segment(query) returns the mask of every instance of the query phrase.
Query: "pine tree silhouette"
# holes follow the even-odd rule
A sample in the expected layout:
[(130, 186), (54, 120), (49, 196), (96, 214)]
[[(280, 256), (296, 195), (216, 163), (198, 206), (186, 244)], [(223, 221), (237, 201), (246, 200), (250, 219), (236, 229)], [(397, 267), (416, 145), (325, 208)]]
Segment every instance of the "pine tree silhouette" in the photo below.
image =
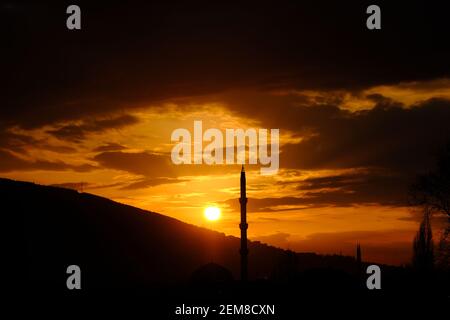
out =
[(431, 226), (430, 223), (430, 214), (426, 212), (422, 221), (420, 225), (419, 230), (416, 235), (413, 242), (413, 259), (412, 264), (418, 271), (423, 272), (428, 272), (433, 269), (434, 259), (434, 246)]

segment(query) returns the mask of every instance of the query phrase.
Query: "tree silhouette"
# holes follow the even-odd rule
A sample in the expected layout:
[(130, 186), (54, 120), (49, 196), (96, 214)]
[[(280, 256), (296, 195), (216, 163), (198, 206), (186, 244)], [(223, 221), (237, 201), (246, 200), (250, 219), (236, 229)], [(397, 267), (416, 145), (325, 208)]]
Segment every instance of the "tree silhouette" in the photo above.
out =
[(436, 168), (426, 174), (418, 176), (417, 180), (412, 186), (410, 194), (411, 196), (412, 204), (422, 206), (427, 209), (428, 212), (433, 213), (439, 213), (447, 215), (450, 219), (450, 142), (439, 155)]
[(428, 272), (433, 269), (434, 261), (434, 248), (432, 236), (432, 232), (430, 222), (430, 216), (429, 212), (426, 212), (420, 226), (419, 230), (416, 235), (413, 242), (413, 259), (412, 264), (418, 271), (423, 272)]
[[(434, 214), (447, 216), (447, 223), (442, 233), (438, 249), (438, 260), (440, 266), (444, 268), (449, 268), (450, 248), (449, 244), (450, 222), (450, 143), (448, 143), (438, 156), (436, 167), (431, 171), (425, 174), (418, 176), (416, 181), (412, 186), (410, 190), (410, 198), (412, 205), (421, 206), (426, 217), (428, 225), (430, 216)], [(416, 241), (413, 245), (416, 246)], [(421, 228), (423, 223), (422, 221)]]

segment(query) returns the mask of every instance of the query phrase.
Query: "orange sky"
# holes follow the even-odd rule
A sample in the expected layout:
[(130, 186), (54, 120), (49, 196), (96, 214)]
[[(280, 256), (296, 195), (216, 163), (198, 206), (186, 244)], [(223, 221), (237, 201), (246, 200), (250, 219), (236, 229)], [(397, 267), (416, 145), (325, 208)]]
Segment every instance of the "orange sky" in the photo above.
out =
[[(419, 83), (403, 83), (399, 85), (372, 87), (357, 95), (342, 91), (266, 92), (231, 92), (220, 95), (205, 96), (198, 99), (164, 101), (158, 104), (143, 105), (125, 112), (117, 112), (92, 119), (68, 120), (32, 129), (10, 128), (8, 133), (32, 138), (34, 142), (21, 144), (21, 149), (8, 149), (7, 153), (27, 163), (49, 162), (70, 165), (70, 169), (30, 168), (2, 170), (3, 177), (45, 184), (69, 185), (83, 182), (85, 191), (138, 207), (157, 212), (194, 224), (237, 236), (239, 219), (238, 208), (239, 166), (175, 165), (166, 159), (174, 144), (170, 140), (171, 132), (179, 127), (193, 130), (193, 120), (202, 120), (204, 128), (236, 128), (275, 128), (280, 128), (281, 168), (277, 174), (263, 177), (256, 166), (247, 167), (249, 238), (293, 250), (326, 253), (340, 253), (353, 255), (356, 242), (362, 243), (364, 259), (399, 264), (409, 262), (411, 242), (419, 224), (410, 209), (380, 191), (380, 196), (388, 198), (385, 202), (372, 199), (362, 191), (349, 190), (340, 178), (348, 179), (345, 183), (360, 185), (358, 177), (377, 172), (369, 162), (366, 167), (358, 164), (343, 166), (333, 164), (334, 159), (328, 159), (331, 165), (303, 167), (301, 161), (306, 155), (289, 154), (290, 147), (297, 146), (322, 133), (307, 127), (296, 129), (295, 125), (287, 125), (267, 116), (257, 107), (265, 101), (320, 101), (331, 101), (340, 96), (339, 108), (353, 114), (373, 109), (380, 103), (366, 97), (372, 94), (382, 94), (385, 98), (402, 104), (405, 110), (434, 97), (450, 99), (450, 83), (448, 79)], [(219, 206), (222, 211), (222, 218), (215, 222), (204, 220), (203, 211), (206, 206)], [(353, 158), (364, 157), (364, 153), (352, 153), (349, 145), (349, 153), (339, 160), (353, 163)], [(248, 104), (253, 113), (244, 113), (232, 103), (237, 101)], [(338, 200), (319, 200), (340, 191)], [(120, 121), (131, 116), (133, 120), (121, 125)], [(334, 184), (322, 184), (328, 178), (333, 178)], [(306, 201), (315, 197), (320, 193), (318, 200)], [(117, 122), (108, 127), (107, 121)], [(100, 123), (105, 128), (95, 129)], [(273, 112), (279, 113), (275, 104)]]

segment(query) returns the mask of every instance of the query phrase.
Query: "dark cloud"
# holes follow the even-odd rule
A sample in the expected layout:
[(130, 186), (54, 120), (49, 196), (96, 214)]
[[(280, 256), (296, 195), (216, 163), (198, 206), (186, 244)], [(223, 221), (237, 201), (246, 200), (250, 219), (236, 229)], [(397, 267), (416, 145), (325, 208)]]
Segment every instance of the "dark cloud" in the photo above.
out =
[(165, 184), (170, 184), (184, 182), (189, 181), (187, 180), (171, 178), (145, 178), (147, 179), (142, 179), (134, 182), (122, 187), (121, 189), (124, 190), (131, 190), (145, 188), (152, 187)]
[(388, 104), (384, 101), (371, 110), (351, 113), (333, 106), (303, 107), (298, 107), (295, 112), (299, 131), (311, 132), (301, 143), (286, 145), (282, 150), (280, 157), (281, 167), (288, 168), (311, 169), (326, 169), (368, 167), (374, 167), (413, 173), (429, 168), (433, 161), (433, 153), (450, 139), (450, 128), (447, 124), (450, 120), (450, 101), (441, 99), (431, 99), (408, 108), (400, 107), (396, 103)]
[(171, 178), (175, 177), (173, 166), (170, 161), (170, 156), (163, 154), (158, 154), (146, 152), (130, 153), (115, 151), (117, 152), (104, 152), (97, 155), (92, 159), (98, 162), (102, 167), (112, 169), (125, 171), (147, 177), (156, 178)]
[(119, 151), (127, 149), (126, 147), (116, 143), (108, 143), (97, 147), (92, 151), (96, 152), (102, 152), (115, 151)]
[[(343, 2), (303, 3), (290, 1), (237, 4), (222, 2), (192, 3), (140, 2), (132, 4), (94, 4), (90, 2), (79, 2), (82, 9), (82, 31), (68, 31), (65, 26), (65, 9), (71, 2), (25, 4), (15, 11), (2, 6), (1, 30), (6, 30), (4, 39), (3, 106), (0, 110), (0, 127), (19, 125), (27, 128), (114, 112), (128, 108), (147, 106), (166, 99), (207, 95), (235, 88), (280, 89), (315, 89), (326, 90), (334, 88), (352, 89), (365, 88), (376, 85), (449, 76), (449, 45), (447, 41), (449, 26), (443, 4), (424, 5), (422, 1), (394, 2), (382, 4), (383, 30), (370, 31), (365, 27), (366, 9), (370, 2)], [(77, 137), (77, 128), (72, 128), (63, 134)]]
[(69, 146), (57, 145), (45, 144), (41, 145), (43, 144), (39, 145), (34, 145), (34, 146), (57, 153), (63, 153), (65, 154), (70, 153), (74, 153), (78, 150), (74, 148)]
[[(279, 186), (287, 185), (294, 186), (299, 192), (299, 196), (294, 196), (262, 198), (253, 198), (248, 201), (249, 212), (273, 211), (274, 212), (281, 211), (296, 210), (315, 207), (342, 207), (358, 205), (365, 205), (406, 206), (408, 186), (414, 179), (409, 179), (402, 175), (376, 170), (366, 170), (365, 172), (310, 178), (299, 181), (278, 182)], [(239, 208), (239, 203), (234, 199), (225, 201), (232, 209), (237, 211)]]
[(56, 129), (47, 130), (47, 134), (48, 133), (62, 140), (66, 140), (74, 142), (80, 142), (85, 139), (87, 134), (92, 133), (99, 133), (111, 129), (117, 129), (138, 123), (138, 118), (130, 115), (123, 115), (107, 119), (84, 120), (82, 124), (76, 124), (64, 125)]
[(165, 184), (178, 183), (188, 181), (188, 180), (177, 179), (173, 178), (145, 178), (130, 183), (125, 181), (107, 184), (100, 184), (84, 182), (68, 182), (56, 184), (51, 184), (51, 186), (71, 189), (79, 191), (92, 190), (120, 187), (119, 190), (132, 190), (146, 188)]
[(21, 159), (9, 152), (0, 150), (0, 172), (23, 171), (48, 170), (46, 171), (67, 171), (69, 170), (79, 172), (86, 172), (91, 171), (97, 169), (97, 168), (89, 164), (75, 165), (68, 164), (60, 161), (55, 162), (44, 160), (39, 160), (29, 161)]
[(49, 144), (45, 139), (37, 139), (29, 135), (21, 134), (16, 133), (8, 131), (0, 131), (0, 147), (8, 151), (20, 154), (27, 154), (30, 147), (32, 147), (50, 151), (58, 153), (71, 153), (76, 152), (76, 149), (69, 146)]
[(98, 162), (99, 165), (106, 168), (125, 171), (142, 176), (142, 178), (136, 180), (122, 185), (120, 189), (125, 190), (130, 190), (146, 188), (166, 184), (185, 182), (189, 180), (177, 178), (183, 174), (196, 175), (201, 174), (201, 172), (193, 169), (200, 166), (176, 166), (171, 163), (170, 155), (166, 154), (158, 154), (147, 152), (130, 153), (126, 152), (115, 151), (113, 152), (103, 152), (95, 156), (93, 160)]
[(118, 187), (123, 186), (127, 184), (126, 182), (117, 182), (106, 184), (102, 184), (92, 183), (80, 181), (81, 182), (68, 182), (56, 184), (51, 184), (51, 186), (71, 189), (79, 191), (92, 190), (110, 188)]
[[(172, 163), (170, 154), (166, 153), (154, 153), (146, 151), (142, 152), (132, 152), (112, 151), (110, 152), (102, 152), (93, 157), (92, 160), (96, 161), (101, 167), (105, 168), (125, 171), (145, 177), (144, 179), (137, 181), (126, 188), (144, 187), (149, 186), (155, 183), (175, 183), (185, 181), (176, 178), (184, 176), (212, 175), (232, 173), (238, 174), (242, 165), (175, 165)], [(248, 166), (248, 170), (257, 170), (256, 164), (252, 166)]]
[(13, 152), (22, 154), (27, 152), (26, 148), (31, 145), (35, 145), (39, 143), (37, 140), (30, 136), (6, 131), (0, 131), (0, 146), (5, 149)]
[(300, 191), (306, 191), (305, 196), (310, 199), (314, 199), (319, 203), (327, 203), (337, 205), (372, 204), (378, 204), (392, 206), (403, 206), (407, 205), (407, 196), (408, 186), (412, 181), (412, 179), (396, 173), (382, 172), (375, 170), (370, 170), (364, 173), (347, 174), (335, 176), (330, 176), (314, 178), (309, 178), (301, 182), (296, 188)]

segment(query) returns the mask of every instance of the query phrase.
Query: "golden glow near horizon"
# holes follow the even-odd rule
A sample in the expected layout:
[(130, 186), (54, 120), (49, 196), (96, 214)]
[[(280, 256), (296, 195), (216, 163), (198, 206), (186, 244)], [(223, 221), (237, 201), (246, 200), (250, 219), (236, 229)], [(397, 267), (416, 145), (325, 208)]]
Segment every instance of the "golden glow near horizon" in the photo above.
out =
[[(387, 245), (381, 240), (391, 236), (393, 244), (409, 248), (417, 228), (417, 223), (409, 218), (408, 208), (389, 207), (377, 205), (365, 205), (346, 207), (309, 207), (302, 204), (285, 204), (269, 203), (254, 208), (255, 199), (301, 197), (304, 193), (297, 188), (305, 179), (358, 173), (353, 169), (305, 170), (280, 168), (278, 174), (271, 176), (262, 176), (257, 168), (247, 170), (247, 182), (249, 202), (249, 226), (248, 235), (250, 240), (259, 240), (265, 243), (302, 252), (309, 251), (330, 254), (340, 252), (351, 255), (354, 251), (353, 244), (357, 241), (367, 246)], [(130, 183), (145, 181), (145, 174), (151, 163), (136, 163), (125, 157), (108, 166), (102, 165), (97, 170), (85, 171), (67, 170), (63, 171), (27, 170), (2, 173), (3, 177), (49, 185), (70, 182), (83, 182), (87, 184), (83, 191), (99, 195), (123, 203), (169, 216), (187, 223), (212, 228), (227, 235), (239, 236), (239, 177), (241, 169), (239, 165), (221, 166), (177, 166), (170, 163), (167, 169), (162, 168), (152, 173), (164, 175), (173, 173), (179, 180), (169, 179), (163, 183), (150, 183), (135, 188), (127, 187)], [(98, 165), (93, 159), (99, 152), (94, 149), (110, 142), (124, 147), (118, 151), (110, 151), (105, 154), (120, 156), (150, 152), (169, 153), (172, 147), (168, 140), (173, 128), (189, 128), (195, 119), (203, 119), (206, 127), (219, 126), (214, 113), (197, 111), (195, 115), (187, 112), (182, 116), (169, 113), (145, 113), (135, 114), (141, 121), (137, 124), (123, 129), (91, 134), (82, 145), (66, 143), (65, 147), (73, 147), (73, 152), (61, 153), (30, 147), (27, 153), (35, 160), (62, 161), (74, 165), (85, 164)], [(227, 123), (220, 128), (247, 128), (255, 123), (229, 114), (222, 117)], [(382, 262), (404, 263), (409, 257), (388, 257), (371, 255), (365, 251), (367, 258)], [(280, 136), (280, 145), (287, 143), (298, 143), (300, 138), (284, 132)], [(49, 135), (44, 132), (33, 132), (43, 141)], [(26, 135), (30, 132), (19, 132)]]
[(204, 214), (205, 218), (210, 221), (215, 221), (221, 218), (221, 212), (219, 208), (217, 207), (211, 206), (206, 208), (205, 207)]
[[(128, 113), (140, 120), (136, 123), (125, 127), (88, 132), (82, 142), (59, 139), (48, 133), (65, 125), (77, 126), (81, 123), (71, 122), (35, 129), (11, 129), (15, 137), (33, 137), (34, 143), (25, 146), (26, 152), (21, 155), (21, 160), (31, 162), (37, 169), (26, 168), (2, 172), (2, 177), (48, 185), (85, 184), (84, 192), (92, 193), (123, 203), (169, 216), (190, 224), (209, 227), (226, 235), (239, 236), (239, 185), (240, 165), (175, 165), (164, 160), (174, 147), (169, 138), (175, 128), (193, 128), (194, 121), (202, 119), (204, 128), (216, 128), (222, 131), (228, 128), (271, 128), (270, 123), (235, 112), (224, 103), (210, 103), (202, 102), (194, 105), (172, 104), (159, 107), (153, 106)], [(320, 181), (328, 177), (348, 176), (353, 177), (366, 171), (358, 168), (321, 168), (301, 169), (289, 162), (287, 149), (317, 134), (306, 130), (295, 132), (290, 123), (280, 133), (280, 169), (275, 176), (262, 176), (257, 167), (246, 167), (247, 175), (249, 238), (273, 245), (298, 251), (311, 251), (330, 254), (341, 252), (352, 255), (356, 241), (368, 248), (364, 253), (367, 258), (378, 262), (401, 263), (409, 261), (408, 251), (418, 227), (408, 208), (364, 202), (348, 205), (333, 205), (333, 198), (328, 198), (324, 204), (305, 201), (329, 192), (347, 191), (338, 185), (333, 188), (320, 183), (312, 194), (308, 180)], [(447, 79), (423, 85), (424, 89), (415, 89), (420, 85), (413, 83), (368, 90), (364, 94), (375, 93), (382, 89), (383, 94), (391, 98), (403, 97), (407, 89), (415, 92), (414, 100), (427, 98), (428, 91), (448, 98)], [(350, 110), (369, 109), (374, 106), (374, 102), (363, 95), (350, 94), (343, 96), (343, 107)], [(326, 100), (325, 93), (303, 92), (309, 99)], [(257, 95), (254, 104), (265, 103)], [(386, 248), (390, 248), (391, 256), (386, 258)], [(55, 171), (50, 171), (47, 164), (53, 164)], [(398, 255), (400, 248), (405, 252), (403, 256)]]

